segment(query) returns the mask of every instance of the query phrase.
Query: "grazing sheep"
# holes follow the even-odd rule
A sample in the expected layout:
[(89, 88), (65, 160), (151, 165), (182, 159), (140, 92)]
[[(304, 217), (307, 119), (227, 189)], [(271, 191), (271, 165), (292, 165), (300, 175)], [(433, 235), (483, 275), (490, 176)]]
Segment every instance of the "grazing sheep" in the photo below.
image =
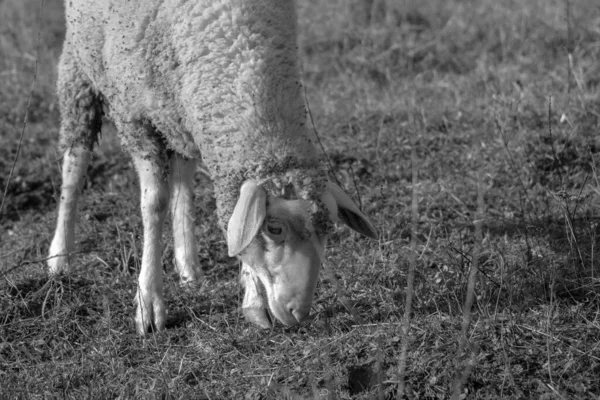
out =
[(246, 289), (242, 307), (247, 320), (264, 327), (270, 325), (267, 309), (285, 325), (295, 325), (309, 314), (326, 241), (336, 219), (367, 236), (376, 237), (378, 232), (341, 188), (329, 182), (306, 119), (297, 58), (295, 3), (291, 0), (158, 0), (100, 1), (68, 0), (66, 6), (67, 32), (59, 67), (58, 90), (62, 118), (59, 143), (64, 154), (62, 184), (56, 232), (50, 247), (49, 272), (54, 274), (67, 270), (69, 254), (74, 250), (74, 224), (79, 192), (98, 136), (104, 110), (115, 123), (124, 148), (131, 154), (139, 176), (144, 234), (143, 253), (137, 295), (136, 327), (142, 336), (152, 327), (161, 330), (165, 324), (166, 310), (162, 294), (161, 241), (163, 224), (169, 203), (173, 220), (175, 264), (183, 284), (201, 278), (193, 230), (193, 175), (197, 159), (202, 158), (214, 181), (219, 222), (226, 234), (229, 253), (242, 261), (241, 280)]

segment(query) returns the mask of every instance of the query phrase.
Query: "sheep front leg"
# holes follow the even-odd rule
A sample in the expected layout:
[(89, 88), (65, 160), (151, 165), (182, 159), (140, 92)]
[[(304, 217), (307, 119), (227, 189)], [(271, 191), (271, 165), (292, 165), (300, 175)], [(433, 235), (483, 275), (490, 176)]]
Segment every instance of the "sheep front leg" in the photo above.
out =
[(199, 266), (194, 229), (195, 214), (193, 186), (193, 179), (196, 165), (196, 161), (192, 159), (186, 159), (174, 153), (170, 160), (170, 169), (171, 195), (170, 202), (172, 217), (172, 223), (174, 242), (174, 255), (176, 267), (179, 274), (181, 284), (185, 285), (193, 282), (201, 278), (203, 274)]
[(74, 233), (78, 199), (84, 181), (84, 177), (91, 157), (91, 151), (82, 147), (71, 147), (65, 151), (64, 156), (62, 170), (62, 184), (56, 230), (49, 251), (48, 265), (50, 275), (54, 275), (67, 270), (69, 262), (69, 255), (74, 249)]
[(134, 162), (139, 176), (141, 193), (141, 207), (144, 233), (142, 262), (136, 298), (137, 310), (135, 319), (138, 332), (142, 336), (152, 327), (161, 330), (165, 327), (166, 311), (163, 295), (163, 280), (161, 263), (162, 243), (162, 232), (168, 206), (168, 183), (166, 177), (166, 163), (161, 156), (154, 153), (142, 156), (134, 157)]
[(267, 314), (267, 305), (266, 300), (261, 293), (260, 288), (259, 276), (254, 272), (252, 268), (244, 262), (242, 262), (240, 280), (245, 289), (242, 305), (242, 312), (247, 321), (265, 329), (271, 327), (271, 323)]

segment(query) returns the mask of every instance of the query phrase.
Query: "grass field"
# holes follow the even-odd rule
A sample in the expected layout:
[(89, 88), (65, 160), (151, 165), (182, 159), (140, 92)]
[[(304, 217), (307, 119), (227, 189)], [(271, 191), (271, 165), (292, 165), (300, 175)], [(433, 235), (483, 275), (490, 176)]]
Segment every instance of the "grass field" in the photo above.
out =
[[(242, 291), (237, 279), (239, 264), (226, 256), (226, 243), (217, 227), (211, 181), (199, 168), (196, 189), (198, 251), (206, 279), (198, 289), (181, 291), (174, 271), (170, 238), (165, 237), (164, 263), (168, 329), (143, 339), (136, 335), (132, 315), (142, 236), (137, 181), (131, 162), (108, 122), (88, 173), (77, 226), (79, 252), (70, 276), (48, 280), (44, 261), (54, 227), (60, 178), (60, 157), (57, 148), (59, 118), (54, 83), (64, 30), (62, 0), (0, 0), (0, 187), (7, 188), (0, 220), (0, 399), (72, 398), (209, 399), (396, 399), (403, 380), (406, 399), (448, 399), (456, 382), (462, 380), (461, 399), (600, 399), (600, 3), (596, 0), (303, 0), (300, 9), (300, 47), (307, 95), (314, 123), (337, 176), (382, 232), (380, 241), (365, 240), (342, 226), (330, 242), (311, 317), (299, 327), (260, 330), (244, 322), (240, 309)], [(474, 303), (467, 344), (458, 351), (469, 272), (477, 267)], [(416, 233), (416, 266), (409, 335), (402, 334), (411, 251), (411, 229)], [(405, 374), (399, 372), (402, 341), (409, 340)], [(412, 193), (418, 198), (418, 221), (411, 224)], [(22, 135), (22, 143), (10, 182), (9, 177)], [(482, 237), (475, 235), (475, 222), (481, 223)]]

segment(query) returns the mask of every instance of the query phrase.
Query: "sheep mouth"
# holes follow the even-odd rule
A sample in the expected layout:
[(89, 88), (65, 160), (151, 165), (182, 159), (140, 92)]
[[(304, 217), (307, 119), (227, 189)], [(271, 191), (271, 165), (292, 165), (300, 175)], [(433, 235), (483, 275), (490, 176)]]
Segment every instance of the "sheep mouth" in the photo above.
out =
[(258, 290), (259, 294), (263, 300), (263, 303), (267, 305), (262, 311), (261, 326), (265, 326), (265, 325), (268, 320), (269, 327), (273, 327), (276, 320), (280, 321), (283, 325), (288, 326), (293, 326), (297, 324), (297, 321), (294, 319), (287, 318), (285, 312), (279, 309), (279, 313), (273, 308), (279, 306), (277, 303), (273, 304), (269, 301), (269, 297), (266, 288), (261, 280), (259, 278), (258, 283)]
[(260, 310), (255, 310), (254, 318), (252, 322), (264, 328), (272, 328), (277, 320), (285, 326), (293, 326), (298, 324), (298, 321), (293, 317), (287, 315), (286, 313), (278, 303), (271, 303), (266, 288), (260, 278), (258, 281), (258, 292), (266, 306)]

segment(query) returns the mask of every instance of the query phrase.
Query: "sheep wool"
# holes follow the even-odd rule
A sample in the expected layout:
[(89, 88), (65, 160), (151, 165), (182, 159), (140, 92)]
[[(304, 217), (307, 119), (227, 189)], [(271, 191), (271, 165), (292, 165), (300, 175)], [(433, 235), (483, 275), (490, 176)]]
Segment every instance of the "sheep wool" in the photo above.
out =
[[(142, 155), (164, 149), (176, 152), (187, 158), (201, 158), (213, 177), (220, 226), (224, 231), (237, 200), (242, 181), (253, 178), (272, 196), (295, 196), (308, 200), (312, 206), (313, 224), (318, 232), (329, 233), (333, 222), (320, 198), (327, 180), (327, 174), (315, 145), (316, 136), (308, 126), (298, 64), (296, 7), (293, 0), (158, 0), (100, 1), (70, 0), (65, 2), (67, 19), (67, 33), (61, 68), (73, 68), (91, 82), (94, 97), (100, 99), (119, 130), (123, 145), (130, 153)], [(75, 145), (81, 134), (63, 135), (62, 148)], [(98, 110), (95, 106), (95, 113), (88, 118), (97, 118)], [(86, 101), (84, 93), (77, 101)], [(148, 126), (156, 135), (148, 135)], [(59, 87), (70, 87), (59, 82)], [(66, 77), (77, 75), (62, 73)]]

